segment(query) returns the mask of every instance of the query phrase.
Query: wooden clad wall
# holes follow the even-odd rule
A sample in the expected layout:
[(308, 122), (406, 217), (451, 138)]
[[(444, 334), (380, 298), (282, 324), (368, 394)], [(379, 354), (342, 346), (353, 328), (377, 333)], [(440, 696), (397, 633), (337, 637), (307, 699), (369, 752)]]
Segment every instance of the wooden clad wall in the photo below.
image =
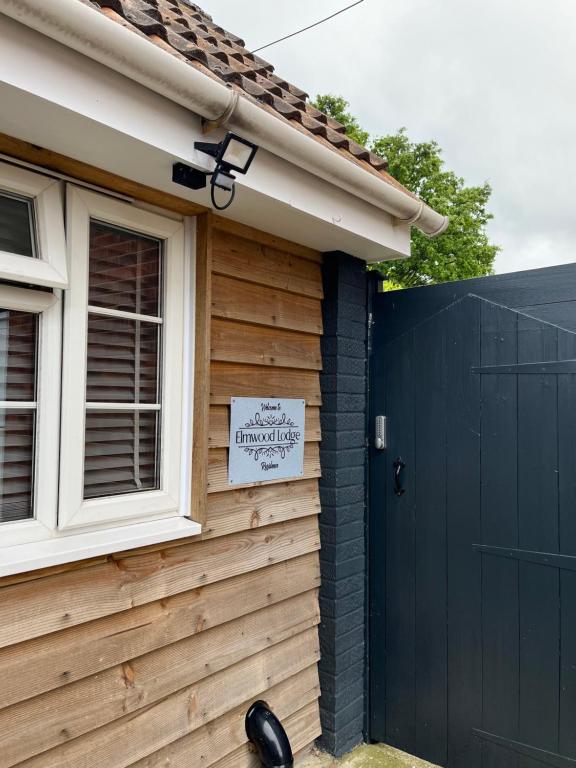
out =
[[(198, 233), (208, 272), (198, 274), (206, 311), (197, 332), (199, 384), (202, 376), (202, 334), (205, 339), (209, 398), (199, 398), (195, 412), (195, 506), (205, 519), (202, 539), (156, 547), (0, 581), (0, 768), (191, 768), (255, 768), (258, 762), (246, 743), (243, 720), (249, 702), (264, 697), (285, 722), (296, 751), (308, 746), (319, 734), (318, 677), (319, 496), (320, 388), (319, 384), (322, 286), (319, 253), (204, 215)], [(227, 490), (228, 403), (231, 395), (284, 396), (307, 399), (305, 475), (301, 480)], [(206, 472), (197, 464), (202, 455)]]

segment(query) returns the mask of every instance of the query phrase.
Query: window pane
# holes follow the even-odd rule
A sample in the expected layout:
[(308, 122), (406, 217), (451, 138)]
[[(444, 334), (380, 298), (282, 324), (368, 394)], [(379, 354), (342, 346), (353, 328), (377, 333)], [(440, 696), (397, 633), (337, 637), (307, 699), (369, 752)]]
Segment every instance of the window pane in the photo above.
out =
[(158, 342), (159, 328), (158, 324), (100, 315), (89, 314), (88, 325), (87, 400), (94, 402), (105, 402), (156, 403), (158, 396)]
[(8, 310), (0, 308), (0, 401), (35, 401), (35, 382), (37, 319), (34, 314)]
[[(27, 519), (33, 516), (34, 441), (35, 411), (31, 409), (0, 408), (0, 523)], [(35, 401), (37, 318), (34, 314), (0, 309), (0, 401)]]
[(19, 255), (30, 257), (34, 257), (33, 232), (33, 213), (32, 202), (0, 193), (0, 251), (4, 251)]
[(11, 522), (33, 518), (34, 441), (35, 415), (34, 411), (0, 409), (0, 523)]
[(160, 241), (91, 221), (90, 241), (89, 304), (146, 315), (160, 316), (161, 246)]
[(158, 489), (159, 485), (158, 460), (159, 453), (158, 438), (158, 413), (149, 411), (140, 412), (120, 411), (88, 411), (86, 417), (86, 433), (84, 487), (84, 499)]

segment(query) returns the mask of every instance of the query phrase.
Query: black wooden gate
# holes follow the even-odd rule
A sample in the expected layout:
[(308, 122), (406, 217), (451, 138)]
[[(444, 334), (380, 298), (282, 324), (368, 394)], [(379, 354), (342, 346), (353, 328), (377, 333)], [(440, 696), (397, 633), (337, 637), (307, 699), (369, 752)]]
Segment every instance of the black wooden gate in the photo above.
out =
[(387, 449), (372, 449), (370, 467), (370, 737), (450, 768), (527, 768), (576, 766), (576, 264), (375, 296), (371, 393), (371, 417), (387, 416)]

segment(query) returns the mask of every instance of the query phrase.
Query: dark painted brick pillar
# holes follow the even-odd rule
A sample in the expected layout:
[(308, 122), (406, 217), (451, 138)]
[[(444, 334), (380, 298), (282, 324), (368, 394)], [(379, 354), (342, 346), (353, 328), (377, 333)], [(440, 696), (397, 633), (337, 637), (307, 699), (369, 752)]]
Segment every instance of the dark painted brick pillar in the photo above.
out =
[(323, 371), (321, 378), (323, 405), (321, 414), (322, 428), (321, 458), (322, 478), (320, 485), (322, 512), (320, 517), (322, 582), (320, 596), (322, 618), (320, 636), (322, 654), (320, 663), (322, 735), (320, 742), (322, 747), (339, 756), (363, 740), (365, 703), (365, 464), (367, 281), (364, 263), (344, 253), (325, 253), (323, 268), (325, 298), (323, 305), (324, 336), (322, 341)]

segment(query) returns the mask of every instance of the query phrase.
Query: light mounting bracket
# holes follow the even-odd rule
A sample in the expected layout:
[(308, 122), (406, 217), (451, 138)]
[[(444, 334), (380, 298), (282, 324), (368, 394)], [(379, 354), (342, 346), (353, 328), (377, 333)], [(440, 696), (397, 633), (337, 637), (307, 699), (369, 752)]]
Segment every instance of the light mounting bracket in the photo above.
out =
[[(232, 203), (235, 193), (235, 177), (232, 172), (246, 174), (258, 150), (256, 145), (229, 131), (222, 141), (215, 143), (196, 141), (194, 145), (195, 150), (206, 154), (214, 159), (215, 166), (212, 171), (203, 171), (179, 162), (173, 165), (172, 181), (194, 190), (204, 189), (207, 185), (207, 178), (211, 177), (210, 185), (212, 203), (217, 210), (224, 210)], [(215, 198), (215, 188), (228, 191), (230, 196), (226, 204), (220, 205)]]

